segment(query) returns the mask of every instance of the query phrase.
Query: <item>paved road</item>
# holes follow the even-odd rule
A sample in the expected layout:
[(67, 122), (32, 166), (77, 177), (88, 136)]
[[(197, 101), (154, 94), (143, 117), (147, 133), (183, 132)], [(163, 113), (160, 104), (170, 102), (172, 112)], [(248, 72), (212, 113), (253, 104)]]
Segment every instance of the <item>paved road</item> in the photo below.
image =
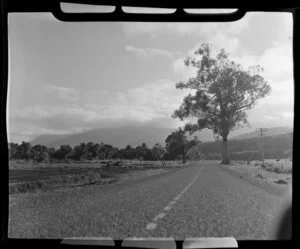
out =
[(188, 167), (143, 179), (104, 186), (95, 186), (76, 188), (66, 191), (26, 195), (17, 195), (10, 197), (9, 237), (44, 238), (58, 238), (78, 236), (83, 237), (87, 236), (92, 237), (109, 236), (115, 239), (123, 239), (127, 237), (172, 237), (178, 240), (188, 237), (200, 237), (233, 236), (237, 239), (268, 239), (268, 227), (281, 197), (274, 189), (262, 187), (243, 179), (218, 165), (204, 163), (192, 163)]

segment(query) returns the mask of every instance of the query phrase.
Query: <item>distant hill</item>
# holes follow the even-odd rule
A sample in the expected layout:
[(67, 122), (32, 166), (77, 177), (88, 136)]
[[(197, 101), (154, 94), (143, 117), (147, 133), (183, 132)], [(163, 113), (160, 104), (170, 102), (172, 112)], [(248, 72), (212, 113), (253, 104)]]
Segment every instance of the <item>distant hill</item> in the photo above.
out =
[(54, 142), (64, 138), (68, 135), (63, 134), (65, 135), (57, 135), (53, 134), (51, 135), (41, 135), (34, 139), (30, 141), (31, 145), (33, 145), (33, 146), (37, 144), (46, 145), (51, 143), (55, 143)]
[[(40, 144), (57, 148), (64, 144), (68, 144), (72, 146), (82, 143), (92, 142), (97, 143), (102, 143), (110, 144), (117, 147), (122, 148), (129, 144), (134, 147), (140, 145), (144, 142), (151, 147), (156, 143), (159, 143), (165, 146), (165, 140), (170, 133), (176, 129), (172, 128), (163, 128), (152, 126), (147, 124), (139, 125), (129, 125), (118, 127), (112, 127), (95, 129), (87, 131), (81, 133), (60, 135), (42, 135), (29, 142), (33, 145)], [(272, 128), (268, 128), (267, 136), (291, 133), (293, 130), (288, 127), (276, 127)], [(212, 132), (206, 129), (193, 135), (190, 137), (197, 136), (203, 142), (213, 141)], [(254, 132), (250, 132), (235, 136), (229, 139), (230, 141), (235, 140), (241, 140), (253, 138), (258, 138), (258, 133)]]
[[(125, 147), (129, 144), (134, 147), (141, 145), (144, 141), (151, 148), (155, 143), (159, 143), (164, 146), (165, 144), (165, 140), (169, 134), (175, 130), (174, 128), (164, 128), (154, 127), (146, 125), (141, 125), (135, 126), (127, 126), (95, 129), (87, 131), (80, 133), (68, 135), (43, 135), (36, 138), (29, 142), (33, 145), (38, 144), (42, 144), (51, 147), (57, 148), (64, 144), (68, 144), (72, 146), (82, 143), (92, 142), (97, 143), (101, 143), (101, 142), (115, 146), (121, 148)], [(208, 130), (204, 130), (196, 133), (190, 137), (197, 136), (202, 141), (212, 141), (212, 136)]]
[[(263, 140), (265, 156), (266, 159), (283, 158), (291, 158), (293, 150), (293, 133), (289, 133), (272, 135), (265, 136)], [(229, 149), (230, 157), (235, 160), (257, 160), (261, 158), (261, 138), (257, 136), (256, 137), (244, 139), (234, 139), (229, 140)], [(206, 159), (221, 159), (221, 142), (207, 142), (199, 145), (199, 149)]]
[[(267, 128), (267, 131), (264, 132), (264, 136), (272, 136), (284, 134), (293, 133), (293, 129), (289, 127), (274, 127), (270, 128)], [(252, 132), (246, 133), (232, 137), (230, 140), (239, 140), (255, 138), (260, 137), (259, 132), (254, 131)]]

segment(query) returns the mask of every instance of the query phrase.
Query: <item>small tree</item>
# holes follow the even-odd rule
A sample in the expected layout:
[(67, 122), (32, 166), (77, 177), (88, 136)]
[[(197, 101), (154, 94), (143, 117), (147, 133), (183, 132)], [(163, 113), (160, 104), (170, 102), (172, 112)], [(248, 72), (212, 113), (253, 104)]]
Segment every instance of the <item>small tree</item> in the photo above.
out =
[(190, 134), (202, 129), (207, 128), (212, 130), (214, 134), (221, 136), (222, 140), (222, 164), (230, 164), (228, 149), (228, 139), (229, 132), (243, 124), (247, 124), (247, 116), (245, 111), (250, 109), (262, 98), (269, 94), (271, 89), (270, 87), (261, 75), (263, 69), (259, 66), (251, 67), (246, 72), (240, 65), (229, 59), (228, 55), (223, 48), (214, 58), (212, 55), (210, 45), (203, 43), (195, 52), (195, 58), (188, 57), (185, 61), (186, 67), (193, 67), (197, 69), (197, 75), (189, 79), (185, 82), (180, 82), (176, 84), (176, 88), (181, 89), (190, 89), (196, 92), (193, 94), (188, 94), (184, 99), (179, 109), (174, 112), (173, 117), (183, 120), (187, 118), (196, 118), (197, 122), (186, 124), (185, 130), (190, 132)]
[(203, 158), (203, 154), (201, 152), (199, 144), (200, 145), (199, 143), (198, 145), (196, 145), (191, 148), (187, 151), (187, 158), (190, 160), (201, 160)]
[(161, 160), (163, 166), (164, 164), (165, 166), (164, 157), (165, 153), (165, 149), (158, 143), (157, 143), (153, 146), (152, 150), (152, 154), (153, 156), (156, 160)]
[(49, 161), (51, 165), (53, 161), (53, 156), (55, 152), (55, 148), (51, 147), (49, 149), (48, 147), (48, 151)]
[(59, 149), (55, 151), (54, 155), (53, 153), (53, 158), (60, 160), (66, 160), (68, 159), (71, 154), (72, 156), (72, 147), (69, 145), (61, 145)]
[(17, 154), (19, 145), (17, 143), (13, 143), (11, 141), (8, 145), (9, 153), (9, 160), (17, 159)]
[(25, 159), (27, 161), (30, 159), (31, 145), (30, 143), (22, 141), (21, 145), (18, 146), (18, 151), (17, 153), (19, 154), (19, 158), (21, 159)]
[(182, 155), (182, 162), (185, 163), (186, 161), (186, 157), (185, 159), (186, 153), (186, 149), (185, 147), (188, 142), (188, 141), (185, 135), (185, 131), (180, 127), (179, 129), (173, 132), (167, 137), (165, 141), (166, 143), (166, 149), (169, 155), (173, 155), (173, 157), (175, 157), (179, 155)]
[(45, 161), (47, 161), (49, 157), (48, 154), (48, 148), (44, 145), (36, 144), (38, 145), (33, 146), (31, 149), (30, 153), (30, 157), (33, 161), (33, 163), (37, 162), (37, 163)]

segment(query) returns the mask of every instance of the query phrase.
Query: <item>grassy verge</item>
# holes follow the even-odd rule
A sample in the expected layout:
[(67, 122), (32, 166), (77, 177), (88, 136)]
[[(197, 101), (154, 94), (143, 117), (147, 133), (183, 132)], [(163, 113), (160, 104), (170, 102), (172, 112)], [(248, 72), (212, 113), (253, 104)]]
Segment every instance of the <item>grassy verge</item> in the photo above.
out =
[(112, 177), (108, 177), (108, 175), (97, 173), (91, 173), (93, 174), (77, 175), (66, 175), (48, 179), (44, 180), (40, 180), (27, 182), (11, 183), (9, 185), (9, 194), (26, 193), (34, 193), (41, 192), (50, 191), (57, 188), (66, 187), (74, 187), (78, 186), (98, 184), (98, 185), (107, 184), (113, 183), (117, 181), (117, 179)]
[(238, 172), (242, 173), (260, 180), (265, 181), (276, 184), (285, 185), (291, 185), (292, 183), (292, 164), (288, 162), (289, 163), (280, 162), (276, 163), (272, 162), (267, 162), (263, 165), (260, 163), (255, 162), (249, 164), (245, 163), (238, 161), (240, 162), (233, 162), (229, 167), (234, 170)]
[(75, 161), (71, 161), (51, 163), (46, 162), (36, 163), (31, 162), (33, 161), (17, 160), (13, 160), (9, 162), (9, 169), (29, 169), (50, 168), (48, 167), (55, 168), (87, 168), (85, 167), (92, 168), (96, 168), (106, 166), (116, 166), (120, 167), (139, 168), (149, 168), (172, 167), (181, 167), (186, 165), (189, 163), (183, 164), (179, 161), (165, 161), (164, 165), (161, 161), (152, 161), (130, 160), (99, 160)]
[[(160, 161), (155, 162), (151, 161), (145, 162), (125, 160), (121, 162), (109, 160), (105, 161), (90, 163), (83, 162), (83, 163), (68, 164), (64, 163), (51, 164), (43, 163), (33, 166), (31, 162), (23, 163), (25, 162), (13, 162), (10, 168), (16, 175), (18, 170), (23, 171), (26, 169), (26, 175), (19, 175), (20, 181), (16, 180), (9, 182), (9, 194), (24, 193), (32, 193), (49, 191), (63, 187), (73, 187), (87, 185), (98, 185), (115, 183), (120, 180), (129, 179), (136, 179), (162, 173), (169, 169), (188, 166), (188, 163), (184, 164), (177, 162), (167, 162), (163, 165)], [(28, 177), (28, 171), (30, 176), (38, 172), (43, 178), (44, 174), (48, 175), (46, 180), (41, 180), (38, 178), (34, 180), (26, 181), (26, 177)], [(79, 168), (87, 170), (84, 172), (77, 172)], [(62, 174), (61, 170), (67, 171), (67, 173)], [(20, 165), (22, 167), (15, 167)]]

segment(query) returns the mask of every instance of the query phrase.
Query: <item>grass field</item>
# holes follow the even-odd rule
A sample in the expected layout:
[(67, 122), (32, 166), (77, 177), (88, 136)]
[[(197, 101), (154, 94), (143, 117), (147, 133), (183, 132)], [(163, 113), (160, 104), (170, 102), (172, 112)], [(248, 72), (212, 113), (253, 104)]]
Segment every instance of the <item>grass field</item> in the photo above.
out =
[[(63, 187), (72, 187), (96, 184), (109, 184), (114, 183), (123, 179), (130, 179), (148, 176), (154, 174), (159, 174), (169, 169), (187, 166), (179, 161), (166, 161), (164, 165), (159, 161), (121, 160), (123, 161), (111, 160), (104, 160), (100, 161), (73, 162), (65, 163), (45, 163), (33, 164), (32, 162), (20, 161), (11, 161), (9, 164), (9, 194), (32, 192), (47, 191)], [(241, 173), (246, 174), (264, 181), (268, 181), (275, 184), (290, 185), (292, 182), (292, 162), (289, 160), (273, 160), (265, 160), (265, 166), (261, 166), (261, 162), (252, 161), (248, 164), (244, 161), (233, 161), (229, 167)], [(210, 160), (205, 163), (219, 164), (220, 160)]]
[(282, 159), (278, 161), (274, 159), (266, 159), (264, 165), (262, 165), (262, 162), (252, 161), (248, 164), (243, 161), (236, 161), (232, 163), (229, 167), (239, 172), (252, 176), (261, 180), (266, 181), (277, 184), (290, 185), (292, 184), (292, 161), (286, 159)]
[[(287, 159), (275, 160), (277, 159), (266, 159), (265, 162), (264, 168), (265, 170), (277, 173), (288, 173), (286, 174), (292, 173), (292, 164), (293, 164), (291, 160)], [(254, 166), (262, 166), (262, 162), (260, 161), (250, 161), (250, 163), (249, 165)], [(248, 165), (246, 161), (235, 161), (235, 162), (240, 164), (244, 164)]]
[(159, 161), (154, 161), (123, 160), (122, 162), (114, 160), (104, 160), (102, 161), (98, 161), (59, 163), (50, 164), (48, 163), (33, 164), (32, 162), (20, 161), (11, 161), (9, 165), (9, 193), (11, 194), (32, 192), (47, 191), (64, 187), (73, 187), (85, 185), (100, 184), (109, 184), (128, 179), (135, 179), (161, 173), (171, 168), (183, 167), (185, 165), (177, 161), (167, 161), (164, 165)]
[(133, 167), (143, 168), (148, 167), (181, 167), (182, 165), (181, 161), (165, 161), (164, 166), (161, 161), (152, 161), (130, 160), (99, 160), (81, 161), (77, 162), (77, 161), (57, 163), (49, 164), (51, 163), (44, 163), (44, 162), (36, 164), (32, 163), (32, 161), (18, 160), (14, 160), (9, 162), (9, 169), (30, 169), (47, 168), (51, 167), (52, 168), (75, 168), (73, 167), (80, 168), (93, 167), (98, 168), (102, 166), (110, 166)]

